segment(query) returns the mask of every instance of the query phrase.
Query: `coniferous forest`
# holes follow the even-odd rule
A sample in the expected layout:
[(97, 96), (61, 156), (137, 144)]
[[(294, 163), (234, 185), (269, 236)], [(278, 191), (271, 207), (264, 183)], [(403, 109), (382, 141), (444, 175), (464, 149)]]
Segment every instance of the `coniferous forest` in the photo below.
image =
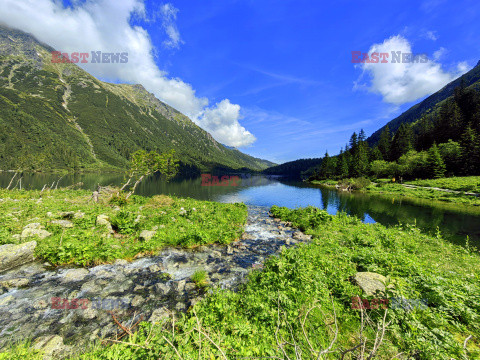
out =
[(464, 176), (480, 174), (480, 95), (474, 88), (464, 86), (464, 82), (454, 90), (454, 95), (441, 102), (433, 110), (428, 112), (415, 122), (411, 123), (402, 123), (396, 132), (391, 132), (387, 125), (383, 130), (378, 141), (372, 145), (368, 144), (364, 130), (352, 134), (349, 141), (337, 156), (331, 156), (326, 152), (321, 164), (311, 171), (310, 180), (333, 179), (341, 179), (349, 177), (372, 177), (376, 178), (395, 177), (404, 179), (427, 178), (439, 178), (447, 176)]

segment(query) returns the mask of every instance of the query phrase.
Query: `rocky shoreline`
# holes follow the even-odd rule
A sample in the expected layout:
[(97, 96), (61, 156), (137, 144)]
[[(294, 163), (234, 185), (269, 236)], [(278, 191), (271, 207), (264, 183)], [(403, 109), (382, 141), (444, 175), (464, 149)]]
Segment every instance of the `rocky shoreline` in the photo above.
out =
[[(260, 268), (266, 258), (279, 252), (282, 246), (289, 247), (301, 242), (309, 241), (310, 237), (269, 216), (268, 208), (248, 206), (248, 219), (242, 239), (227, 246), (217, 244), (197, 247), (193, 249), (165, 249), (158, 256), (138, 259), (131, 262), (117, 260), (114, 264), (97, 266), (89, 268), (64, 268), (50, 269), (47, 264), (32, 262), (0, 273), (0, 349), (7, 347), (17, 340), (32, 339), (36, 347), (44, 349), (46, 354), (59, 358), (100, 338), (115, 336), (121, 330), (113, 318), (125, 326), (131, 326), (140, 320), (156, 322), (171, 312), (184, 312), (214, 288), (235, 289), (246, 280), (247, 275), (253, 268)], [(190, 277), (197, 271), (205, 271), (210, 286), (206, 288), (197, 287)]]

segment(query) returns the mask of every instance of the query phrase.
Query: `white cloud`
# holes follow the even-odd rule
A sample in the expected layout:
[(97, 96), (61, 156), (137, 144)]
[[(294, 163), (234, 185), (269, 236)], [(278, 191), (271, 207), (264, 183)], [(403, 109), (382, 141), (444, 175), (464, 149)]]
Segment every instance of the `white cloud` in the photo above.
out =
[[(431, 59), (424, 63), (417, 62), (403, 63), (392, 63), (392, 51), (404, 53), (413, 53), (411, 46), (407, 39), (399, 35), (386, 39), (383, 43), (372, 45), (368, 53), (371, 54), (374, 52), (389, 54), (388, 63), (363, 63), (359, 65), (363, 70), (361, 77), (366, 74), (370, 76), (371, 84), (367, 87), (371, 91), (382, 95), (385, 102), (397, 105), (413, 101), (435, 92), (454, 79), (466, 71), (465, 67), (459, 68), (457, 73), (453, 73), (445, 72), (438, 63)], [(354, 89), (362, 88), (366, 85), (358, 82), (354, 82)], [(444, 49), (440, 49), (435, 56), (440, 56), (444, 51)]]
[(241, 118), (240, 111), (240, 106), (235, 104), (231, 104), (229, 100), (225, 99), (218, 103), (214, 107), (205, 109), (203, 116), (196, 122), (202, 127), (208, 130), (219, 142), (236, 147), (251, 145), (251, 144), (256, 141), (256, 137), (240, 125), (238, 120)]
[(435, 41), (438, 39), (438, 35), (437, 37), (436, 32), (432, 31), (426, 31), (424, 35), (425, 38), (430, 40)]
[(183, 42), (181, 39), (180, 34), (176, 25), (176, 19), (178, 11), (172, 4), (168, 3), (161, 6), (160, 11), (162, 23), (163, 28), (164, 28), (166, 33), (169, 39), (163, 42), (165, 46), (171, 48), (179, 48)]
[(434, 52), (433, 55), (434, 60), (437, 61), (441, 59), (446, 53), (447, 51), (444, 47), (440, 47), (440, 49)]
[[(159, 69), (154, 60), (154, 47), (147, 31), (140, 26), (130, 26), (131, 17), (146, 19), (146, 12), (143, 0), (86, 0), (85, 2), (75, 1), (72, 7), (65, 8), (59, 0), (1, 0), (0, 5), (0, 22), (12, 27), (31, 33), (41, 41), (50, 45), (60, 52), (88, 52), (94, 51), (111, 52), (128, 52), (128, 62), (123, 64), (100, 64), (88, 63), (79, 65), (94, 76), (107, 80), (141, 84), (158, 98), (182, 112), (209, 132), (213, 130), (207, 126), (215, 124), (213, 136), (222, 136), (217, 139), (231, 146), (242, 146), (251, 144), (253, 136), (238, 123), (239, 116), (227, 116), (219, 117), (214, 107), (208, 108), (208, 98), (197, 97), (194, 88), (180, 79), (171, 77), (165, 72)], [(169, 4), (161, 6), (165, 28), (172, 46), (182, 42), (175, 24), (177, 10)], [(231, 106), (241, 107), (224, 100)], [(234, 134), (228, 134), (228, 130), (235, 130)], [(209, 116), (217, 116), (214, 120)]]

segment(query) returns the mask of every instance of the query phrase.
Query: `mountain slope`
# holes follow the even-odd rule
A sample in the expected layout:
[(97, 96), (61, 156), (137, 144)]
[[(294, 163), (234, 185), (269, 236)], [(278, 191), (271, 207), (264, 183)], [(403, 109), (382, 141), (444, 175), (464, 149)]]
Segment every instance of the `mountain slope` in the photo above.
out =
[(214, 140), (212, 136), (176, 110), (157, 99), (140, 85), (111, 84), (100, 81), (72, 63), (52, 63), (52, 48), (39, 42), (32, 36), (23, 32), (0, 26), (0, 169), (21, 169), (40, 170), (68, 168), (75, 169), (126, 168), (130, 154), (139, 149), (166, 151), (173, 147), (185, 168), (204, 171), (219, 166), (235, 169), (242, 168), (261, 170), (273, 164), (271, 162), (246, 155), (237, 150), (229, 149)]
[(421, 102), (413, 106), (396, 118), (387, 123), (386, 125), (373, 133), (367, 140), (370, 145), (376, 144), (380, 138), (380, 135), (386, 126), (389, 126), (390, 131), (396, 132), (402, 123), (412, 123), (418, 120), (425, 114), (430, 112), (438, 104), (444, 100), (452, 96), (455, 88), (461, 85), (462, 78), (466, 87), (473, 86), (480, 86), (480, 60), (474, 68), (462, 76), (451, 82), (444, 87)]

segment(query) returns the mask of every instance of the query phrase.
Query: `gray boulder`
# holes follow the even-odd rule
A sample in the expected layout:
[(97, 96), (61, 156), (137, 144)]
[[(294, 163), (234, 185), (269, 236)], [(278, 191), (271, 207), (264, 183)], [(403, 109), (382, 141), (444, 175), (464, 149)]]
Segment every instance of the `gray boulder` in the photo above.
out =
[(41, 239), (43, 239), (51, 235), (51, 233), (45, 230), (43, 226), (39, 223), (32, 223), (25, 226), (21, 234), (21, 239), (23, 240), (27, 238), (36, 236), (37, 237)]
[(96, 225), (98, 226), (102, 226), (106, 227), (109, 232), (112, 233), (113, 233), (112, 225), (111, 225), (109, 217), (107, 215), (101, 214), (102, 215), (98, 215), (96, 219)]
[(8, 244), (0, 246), (0, 272), (11, 269), (24, 264), (34, 261), (34, 251), (37, 244), (36, 241), (33, 241), (17, 245), (13, 244)]
[(367, 296), (372, 296), (377, 294), (378, 292), (383, 293), (385, 292), (385, 285), (388, 281), (387, 278), (380, 274), (372, 272), (359, 272), (354, 275), (354, 280), (359, 287), (365, 292)]
[(58, 225), (64, 228), (72, 228), (74, 226), (72, 222), (68, 220), (52, 220), (51, 223), (57, 225)]
[(142, 230), (139, 236), (140, 239), (144, 241), (147, 241), (151, 240), (156, 233), (156, 231)]

